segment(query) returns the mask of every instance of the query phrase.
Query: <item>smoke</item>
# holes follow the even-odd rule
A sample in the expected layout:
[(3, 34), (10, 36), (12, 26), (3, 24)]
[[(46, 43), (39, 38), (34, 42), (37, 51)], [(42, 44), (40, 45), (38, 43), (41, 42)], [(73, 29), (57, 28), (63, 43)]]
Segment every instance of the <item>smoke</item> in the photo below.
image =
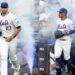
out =
[[(13, 12), (18, 16), (20, 21), (21, 21), (22, 27), (22, 31), (19, 37), (21, 41), (24, 45), (23, 50), (23, 56), (26, 60), (28, 64), (31, 74), (32, 72), (34, 61), (35, 47), (35, 42), (33, 36), (34, 32), (30, 24), (30, 16), (32, 13), (32, 4), (33, 4), (32, 0), (16, 0), (16, 3), (15, 0), (14, 1), (14, 5), (11, 10), (13, 11), (11, 12)], [(16, 9), (18, 10), (15, 10)]]
[(35, 41), (33, 37), (33, 30), (31, 26), (30, 27), (30, 23), (28, 19), (22, 18), (21, 20), (23, 21), (21, 21), (23, 25), (22, 26), (22, 32), (19, 37), (21, 42), (22, 42), (23, 48), (22, 52), (23, 50), (23, 56), (27, 61), (28, 65), (30, 69), (31, 74), (32, 72), (32, 70), (34, 62), (35, 48)]

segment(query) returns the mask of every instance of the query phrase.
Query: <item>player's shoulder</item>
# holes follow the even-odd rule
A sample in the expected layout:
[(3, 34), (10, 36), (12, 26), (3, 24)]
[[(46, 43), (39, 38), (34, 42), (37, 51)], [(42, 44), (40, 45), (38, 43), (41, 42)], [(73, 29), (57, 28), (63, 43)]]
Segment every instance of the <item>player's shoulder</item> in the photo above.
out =
[(72, 19), (68, 18), (67, 19), (66, 21), (69, 23), (73, 23)]
[(9, 16), (12, 18), (16, 18), (16, 16), (12, 13), (10, 11)]

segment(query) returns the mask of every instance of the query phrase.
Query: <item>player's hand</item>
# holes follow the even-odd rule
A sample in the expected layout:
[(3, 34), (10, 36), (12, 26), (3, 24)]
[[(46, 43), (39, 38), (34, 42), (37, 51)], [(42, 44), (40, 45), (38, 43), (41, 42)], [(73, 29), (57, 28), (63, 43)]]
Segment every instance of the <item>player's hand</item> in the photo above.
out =
[(57, 65), (56, 63), (51, 65), (52, 67), (52, 69), (59, 69), (60, 68), (58, 64)]
[(68, 35), (69, 33), (69, 31), (68, 30), (64, 30), (63, 33), (64, 35)]
[(7, 42), (9, 42), (14, 38), (11, 36), (7, 37), (3, 37), (5, 38)]

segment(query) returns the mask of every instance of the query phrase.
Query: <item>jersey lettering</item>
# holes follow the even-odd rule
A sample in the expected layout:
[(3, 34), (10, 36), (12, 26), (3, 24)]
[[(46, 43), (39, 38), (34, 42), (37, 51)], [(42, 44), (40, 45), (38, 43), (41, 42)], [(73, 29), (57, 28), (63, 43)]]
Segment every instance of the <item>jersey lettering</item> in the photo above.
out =
[(58, 25), (58, 29), (62, 29), (66, 28), (66, 25), (64, 24), (61, 26), (59, 23)]
[(4, 21), (0, 20), (0, 26), (7, 25), (8, 25), (8, 21), (6, 20)]

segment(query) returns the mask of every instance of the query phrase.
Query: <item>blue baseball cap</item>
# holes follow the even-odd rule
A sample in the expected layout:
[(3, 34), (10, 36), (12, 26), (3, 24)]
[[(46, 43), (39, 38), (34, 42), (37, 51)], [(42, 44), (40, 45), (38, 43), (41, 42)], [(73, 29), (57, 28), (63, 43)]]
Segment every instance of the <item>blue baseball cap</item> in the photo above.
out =
[(67, 14), (68, 12), (66, 8), (61, 8), (59, 11), (59, 13), (63, 13)]
[(6, 2), (2, 2), (1, 4), (1, 8), (8, 8), (8, 3)]

